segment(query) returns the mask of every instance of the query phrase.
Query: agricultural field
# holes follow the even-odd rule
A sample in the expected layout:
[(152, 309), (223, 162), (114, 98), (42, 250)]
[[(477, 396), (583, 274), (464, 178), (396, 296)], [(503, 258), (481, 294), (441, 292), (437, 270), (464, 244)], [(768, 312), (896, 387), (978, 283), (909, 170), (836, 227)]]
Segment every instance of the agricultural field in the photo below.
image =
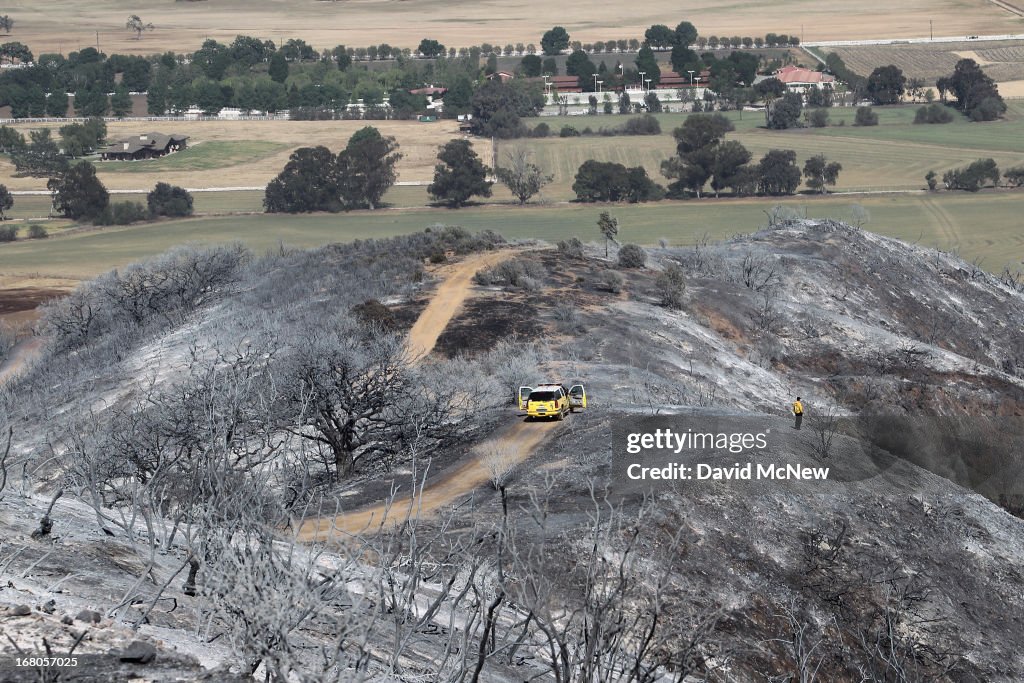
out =
[[(430, 179), (436, 160), (437, 148), (458, 135), (457, 122), (443, 121), (427, 124), (411, 121), (177, 121), (173, 122), (108, 122), (108, 140), (138, 134), (157, 128), (164, 132), (182, 133), (190, 137), (188, 149), (164, 158), (132, 162), (97, 162), (98, 174), (109, 190), (149, 189), (158, 180), (191, 188), (220, 187), (263, 187), (284, 167), (291, 152), (298, 147), (324, 145), (335, 151), (340, 150), (355, 131), (367, 125), (374, 125), (385, 135), (395, 135), (404, 156), (398, 166), (399, 180), (421, 181)], [(15, 178), (13, 168), (6, 157), (0, 155), (0, 176), (10, 179), (6, 183), (11, 190), (45, 190), (46, 180), (38, 178)], [(18, 124), (13, 126), (25, 133), (41, 124)]]
[[(778, 131), (763, 129), (763, 116), (757, 112), (727, 112), (737, 129), (727, 137), (743, 142), (757, 159), (769, 150), (779, 148), (796, 150), (799, 164), (809, 157), (820, 153), (843, 164), (836, 191), (916, 190), (924, 186), (923, 176), (930, 170), (938, 172), (967, 164), (982, 156), (992, 156), (1002, 168), (1024, 164), (1024, 102), (1010, 102), (1007, 116), (1003, 121), (987, 124), (972, 123), (961, 117), (945, 125), (913, 125), (916, 106), (875, 108), (880, 120), (878, 127), (853, 127), (854, 108), (830, 108), (831, 127), (817, 129), (811, 128)], [(548, 138), (501, 142), (498, 151), (499, 162), (508, 146), (525, 145), (534, 151), (538, 165), (554, 174), (555, 180), (545, 193), (552, 198), (567, 199), (574, 197), (571, 188), (577, 168), (588, 158), (644, 166), (652, 177), (661, 182), (660, 163), (674, 153), (675, 145), (670, 132), (685, 120), (686, 114), (660, 114), (659, 118), (663, 133), (657, 136)], [(579, 130), (590, 126), (593, 130), (620, 125), (623, 117), (600, 115), (546, 119), (556, 134), (562, 125), (571, 125)]]
[[(909, 191), (924, 188), (924, 174), (965, 165), (982, 156), (991, 156), (1002, 168), (1024, 164), (1024, 102), (1010, 101), (1006, 119), (992, 123), (971, 123), (960, 117), (946, 125), (913, 125), (914, 105), (875, 108), (881, 122), (875, 127), (853, 127), (853, 108), (831, 108), (831, 127), (782, 131), (766, 130), (759, 112), (727, 112), (737, 129), (728, 137), (741, 141), (757, 159), (772, 148), (795, 149), (799, 162), (820, 153), (844, 165), (835, 192)], [(391, 207), (425, 207), (430, 201), (424, 185), (431, 180), (437, 147), (458, 134), (452, 121), (429, 124), (400, 121), (273, 122), (230, 123), (226, 122), (177, 122), (175, 129), (191, 136), (192, 148), (154, 161), (97, 163), (98, 173), (108, 189), (118, 191), (112, 199), (145, 201), (144, 194), (124, 194), (129, 190), (148, 191), (158, 180), (193, 188), (262, 187), (282, 169), (292, 150), (301, 145), (324, 144), (338, 150), (358, 127), (368, 123), (397, 138), (404, 156), (398, 165), (400, 181), (420, 183), (412, 186), (395, 186), (384, 198)], [(589, 158), (618, 162), (630, 166), (643, 165), (657, 182), (666, 182), (660, 173), (660, 163), (674, 152), (675, 144), (670, 132), (685, 120), (686, 113), (657, 114), (663, 133), (655, 136), (613, 137), (592, 136), (501, 141), (475, 140), (478, 153), (490, 165), (495, 155), (500, 164), (512, 147), (528, 147), (536, 163), (555, 178), (533, 202), (564, 202), (575, 198), (571, 188), (577, 168)], [(195, 193), (195, 211), (201, 214), (249, 213), (262, 211), (262, 192), (252, 190)], [(596, 129), (622, 125), (627, 116), (543, 117), (556, 134), (562, 125)], [(49, 216), (48, 196), (19, 196), (11, 213), (13, 218), (36, 219)], [(45, 190), (45, 178), (10, 178), (6, 181), (11, 190)], [(127, 123), (112, 123), (110, 137), (140, 130)], [(495, 186), (492, 203), (511, 202), (511, 197), (502, 186)], [(0, 156), (0, 173), (14, 174), (7, 160)]]
[[(452, 3), (446, 0), (327, 2), (312, 0), (210, 0), (202, 2), (169, 2), (131, 6), (115, 0), (56, 0), (44, 4), (33, 0), (11, 0), (3, 8), (16, 22), (10, 38), (28, 44), (34, 52), (68, 52), (92, 45), (109, 54), (196, 50), (206, 37), (228, 42), (238, 33), (279, 40), (302, 38), (320, 50), (340, 44), (359, 46), (386, 42), (400, 47), (415, 47), (423, 37), (430, 37), (452, 46), (515, 42), (538, 43), (541, 33), (556, 24), (564, 25), (574, 38), (584, 41), (639, 37), (650, 24), (692, 20), (704, 35), (762, 35), (768, 31), (800, 35), (803, 41), (916, 37), (927, 34), (929, 18), (940, 35), (1024, 33), (1024, 20), (984, 0), (910, 0), (900, 3), (871, 0), (859, 3), (784, 0), (776, 3), (752, 3), (741, 0), (698, 0), (683, 7), (668, 0), (652, 0), (643, 4), (595, 3), (576, 0), (560, 3), (520, 0), (513, 2)], [(123, 26), (132, 11), (156, 26), (139, 40)]]
[[(839, 55), (850, 69), (865, 76), (878, 66), (893, 64), (900, 68), (907, 77), (924, 78), (930, 85), (939, 77), (951, 74), (956, 62), (964, 58), (974, 59), (992, 79), (1000, 83), (1019, 81), (1024, 75), (1024, 41), (967, 41), (955, 43), (824, 47), (818, 49), (824, 52), (833, 52)], [(1003, 92), (1004, 96), (1020, 96), (1014, 84), (1012, 92)]]
[(1002, 191), (977, 194), (917, 194), (853, 197), (798, 197), (776, 200), (763, 198), (714, 201), (668, 201), (644, 205), (585, 205), (564, 203), (550, 206), (489, 205), (452, 211), (444, 209), (390, 209), (343, 214), (216, 216), (152, 223), (132, 227), (74, 230), (62, 237), (0, 245), (0, 273), (72, 278), (87, 277), (187, 242), (216, 243), (242, 241), (258, 251), (277, 248), (281, 243), (303, 247), (414, 232), (436, 224), (457, 224), (473, 231), (491, 229), (511, 238), (536, 238), (552, 242), (574, 236), (597, 241), (596, 219), (601, 210), (610, 210), (620, 221), (622, 241), (654, 245), (663, 239), (673, 245), (689, 245), (704, 237), (721, 238), (755, 229), (766, 222), (766, 213), (778, 204), (799, 215), (854, 221), (854, 203), (865, 209), (870, 220), (863, 225), (870, 230), (920, 244), (955, 251), (994, 272), (1009, 263), (1018, 269), (1024, 256), (1024, 234), (1020, 229), (1021, 193)]

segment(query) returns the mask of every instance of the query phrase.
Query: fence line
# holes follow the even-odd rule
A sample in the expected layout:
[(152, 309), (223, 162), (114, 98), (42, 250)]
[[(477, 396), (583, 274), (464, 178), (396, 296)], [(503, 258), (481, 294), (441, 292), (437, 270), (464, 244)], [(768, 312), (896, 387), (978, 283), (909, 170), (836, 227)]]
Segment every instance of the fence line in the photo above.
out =
[[(185, 115), (163, 116), (127, 117), (100, 117), (106, 122), (114, 122), (125, 121), (129, 122), (152, 121), (247, 121), (274, 120), (290, 120), (290, 114), (284, 113), (275, 115), (251, 116), (241, 116), (229, 118), (223, 118), (216, 115)], [(23, 118), (12, 118), (0, 119), (0, 124), (84, 122), (96, 117), (27, 117)]]

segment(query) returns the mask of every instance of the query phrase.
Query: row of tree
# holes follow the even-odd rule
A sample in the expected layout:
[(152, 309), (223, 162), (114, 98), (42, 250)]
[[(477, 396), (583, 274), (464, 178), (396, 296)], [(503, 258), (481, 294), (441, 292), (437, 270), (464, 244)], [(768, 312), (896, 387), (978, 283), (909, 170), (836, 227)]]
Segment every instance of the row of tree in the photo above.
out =
[(16, 129), (6, 126), (0, 126), (0, 151), (9, 154), (17, 174), (21, 176), (48, 177), (65, 172), (68, 167), (68, 158), (73, 159), (95, 152), (105, 140), (107, 131), (106, 123), (101, 118), (93, 118), (81, 123), (75, 122), (59, 127), (60, 143), (51, 136), (51, 129), (40, 129), (30, 131), (28, 140)]
[[(942, 183), (946, 190), (959, 190), (971, 192), (976, 192), (989, 185), (997, 187), (1000, 181), (1000, 172), (997, 164), (993, 158), (979, 159), (964, 167), (951, 169), (945, 172), (941, 179)], [(1001, 175), (1008, 187), (1024, 187), (1024, 165), (1019, 165), (1005, 170)], [(930, 191), (936, 191), (938, 187), (939, 175), (933, 170), (926, 173), (925, 180)]]
[(570, 40), (570, 35), (563, 26), (556, 26), (544, 33), (541, 39), (541, 47), (544, 55), (557, 55), (568, 49), (579, 50), (588, 53), (612, 52), (617, 49), (623, 53), (628, 48), (634, 51), (645, 45), (657, 50), (667, 50), (680, 46), (687, 48), (697, 45), (698, 49), (784, 47), (800, 45), (800, 37), (793, 35), (767, 33), (764, 37), (718, 36), (699, 36), (696, 28), (691, 22), (682, 21), (673, 29), (666, 25), (654, 24), (645, 31), (643, 43), (635, 39), (628, 41), (621, 40), (599, 41), (584, 43)]

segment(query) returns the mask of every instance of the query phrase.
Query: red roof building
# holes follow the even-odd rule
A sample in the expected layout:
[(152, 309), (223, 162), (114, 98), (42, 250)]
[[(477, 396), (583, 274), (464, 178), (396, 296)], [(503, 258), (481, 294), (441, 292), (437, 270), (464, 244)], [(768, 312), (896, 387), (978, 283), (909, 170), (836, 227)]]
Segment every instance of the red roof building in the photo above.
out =
[(814, 85), (823, 87), (827, 85), (831, 86), (836, 80), (833, 75), (793, 65), (789, 65), (780, 69), (773, 76), (788, 86), (803, 87), (807, 87)]

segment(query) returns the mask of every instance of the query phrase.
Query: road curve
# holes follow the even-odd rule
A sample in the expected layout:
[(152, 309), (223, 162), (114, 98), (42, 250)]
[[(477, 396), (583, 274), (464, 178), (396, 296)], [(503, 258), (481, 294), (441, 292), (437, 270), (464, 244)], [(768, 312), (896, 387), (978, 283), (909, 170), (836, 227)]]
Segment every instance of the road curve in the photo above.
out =
[(296, 535), (301, 542), (326, 541), (358, 534), (373, 533), (390, 526), (402, 523), (411, 518), (428, 517), (491, 480), (491, 471), (485, 463), (487, 454), (498, 448), (507, 456), (502, 463), (507, 467), (518, 464), (527, 459), (551, 432), (557, 423), (525, 422), (521, 418), (493, 438), (473, 448), (474, 457), (468, 458), (434, 481), (427, 484), (417, 496), (399, 495), (392, 503), (382, 503), (338, 515), (303, 520)]

